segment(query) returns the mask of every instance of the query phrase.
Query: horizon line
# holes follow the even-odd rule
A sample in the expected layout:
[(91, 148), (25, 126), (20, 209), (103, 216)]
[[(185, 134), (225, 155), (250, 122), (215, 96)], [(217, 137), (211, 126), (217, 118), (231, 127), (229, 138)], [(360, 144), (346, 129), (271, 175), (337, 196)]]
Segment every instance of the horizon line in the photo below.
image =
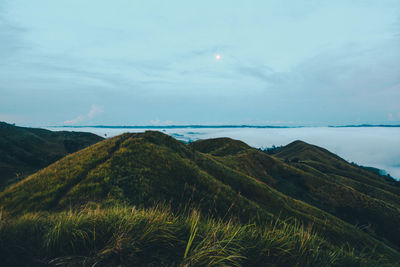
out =
[(324, 127), (338, 128), (355, 127), (400, 127), (400, 125), (388, 124), (369, 124), (347, 125), (338, 125), (316, 126), (307, 126), (303, 125), (293, 126), (289, 126), (285, 125), (281, 126), (265, 125), (253, 125), (241, 124), (213, 125), (191, 124), (185, 125), (113, 125), (65, 125), (43, 126), (43, 127), (66, 128), (108, 128), (113, 129), (111, 128), (143, 129), (148, 128), (152, 129), (173, 128), (177, 128), (175, 129), (182, 128), (291, 128)]

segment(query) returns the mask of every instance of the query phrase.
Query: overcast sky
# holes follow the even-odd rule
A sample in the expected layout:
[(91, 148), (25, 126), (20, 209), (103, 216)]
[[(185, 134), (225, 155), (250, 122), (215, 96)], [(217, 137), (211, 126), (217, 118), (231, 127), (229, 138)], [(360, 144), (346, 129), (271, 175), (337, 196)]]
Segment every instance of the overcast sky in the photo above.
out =
[(400, 124), (400, 1), (373, 0), (313, 1), (286, 0), (266, 1), (145, 1), (119, 0), (109, 1), (47, 0), (0, 0), (0, 120), (23, 125), (90, 125), (211, 124), (328, 125), (369, 123)]

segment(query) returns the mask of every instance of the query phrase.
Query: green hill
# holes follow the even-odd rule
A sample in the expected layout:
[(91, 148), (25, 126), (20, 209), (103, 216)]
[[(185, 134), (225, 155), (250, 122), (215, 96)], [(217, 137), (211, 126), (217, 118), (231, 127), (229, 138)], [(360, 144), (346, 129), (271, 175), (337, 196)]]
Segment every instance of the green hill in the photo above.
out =
[[(238, 153), (215, 157), (222, 163), (238, 171), (254, 177), (276, 189), (284, 194), (303, 201), (338, 217), (364, 230), (377, 238), (391, 242), (395, 247), (400, 247), (400, 229), (397, 225), (400, 225), (400, 191), (399, 182), (388, 180), (384, 177), (368, 171), (363, 168), (350, 164), (339, 157), (324, 149), (300, 141), (296, 141), (276, 151), (273, 158), (261, 152), (251, 148), (245, 148)], [(191, 145), (202, 150), (206, 147), (208, 142), (215, 142), (206, 140)]]
[[(162, 227), (167, 226), (169, 221), (177, 227), (169, 232), (172, 246), (136, 243), (130, 243), (134, 251), (151, 251), (120, 264), (132, 264), (156, 253), (178, 253), (174, 260), (159, 256), (174, 265), (184, 265), (188, 253), (182, 252), (193, 242), (202, 247), (201, 240), (188, 241), (194, 233), (192, 210), (197, 210), (201, 215), (197, 227), (204, 236), (214, 231), (215, 223), (227, 228), (231, 222), (237, 231), (243, 233), (240, 239), (232, 233), (224, 248), (231, 248), (229, 239), (238, 250), (238, 258), (232, 258), (232, 262), (221, 256), (220, 265), (238, 263), (249, 266), (266, 265), (287, 266), (294, 262), (286, 262), (284, 258), (295, 260), (288, 255), (298, 256), (298, 266), (346, 266), (346, 260), (352, 267), (364, 263), (394, 264), (400, 261), (399, 244), (399, 197), (397, 184), (356, 166), (349, 164), (330, 152), (301, 142), (296, 142), (280, 149), (273, 157), (242, 142), (226, 138), (203, 140), (189, 144), (185, 144), (159, 132), (150, 132), (121, 135), (101, 142), (69, 155), (10, 187), (0, 194), (0, 204), (4, 210), (4, 223), (0, 225), (0, 233), (11, 240), (23, 230), (33, 236), (26, 247), (43, 247), (27, 259), (48, 257), (49, 253), (54, 257), (78, 259), (76, 246), (82, 246), (82, 256), (94, 261), (113, 239), (116, 233), (100, 222), (113, 214), (114, 218), (120, 216), (109, 211), (115, 207), (136, 207), (146, 218), (154, 206), (161, 205), (170, 207), (160, 213), (168, 217)], [(282, 239), (305, 244), (309, 253), (300, 252), (298, 244), (288, 242), (290, 249), (280, 243), (270, 249), (282, 252), (281, 258), (264, 250), (262, 244), (274, 236), (274, 223), (290, 225), (280, 232)], [(60, 231), (57, 220), (74, 228), (78, 235), (67, 237), (66, 243), (44, 247), (52, 230)], [(94, 233), (90, 227), (97, 227), (103, 243), (96, 246), (90, 236)], [(3, 255), (8, 255), (14, 241), (4, 241), (0, 245)], [(92, 222), (87, 215), (97, 211), (106, 216)], [(127, 239), (136, 238), (137, 232), (124, 232)], [(213, 247), (223, 242), (216, 237), (208, 246)], [(296, 239), (297, 233), (307, 235), (311, 239)], [(81, 239), (72, 249), (69, 244), (75, 239)], [(254, 241), (256, 253), (250, 248), (249, 239)], [(155, 246), (153, 251), (141, 246)], [(127, 248), (120, 248), (129, 254), (133, 252)], [(131, 223), (136, 224), (136, 215), (128, 215), (134, 217)], [(48, 248), (57, 252), (43, 252)], [(33, 228), (36, 223), (44, 227)], [(69, 225), (69, 220), (79, 220)], [(314, 260), (317, 255), (325, 257)]]
[(339, 157), (322, 148), (299, 141), (295, 141), (285, 147), (278, 149), (273, 155), (285, 162), (309, 175), (303, 176), (303, 179), (297, 188), (304, 188), (299, 198), (363, 229), (379, 238), (383, 238), (391, 242), (398, 247), (400, 246), (400, 231), (394, 230), (399, 228), (400, 219), (399, 215), (400, 203), (400, 182), (388, 178), (367, 170), (364, 168), (350, 164)]
[(43, 168), (56, 161), (68, 154), (76, 151), (100, 141), (104, 139), (96, 135), (89, 133), (59, 131), (61, 132), (55, 132), (42, 129), (33, 128), (19, 127), (2, 122), (0, 122), (0, 189), (19, 180), (20, 180), (42, 168)]

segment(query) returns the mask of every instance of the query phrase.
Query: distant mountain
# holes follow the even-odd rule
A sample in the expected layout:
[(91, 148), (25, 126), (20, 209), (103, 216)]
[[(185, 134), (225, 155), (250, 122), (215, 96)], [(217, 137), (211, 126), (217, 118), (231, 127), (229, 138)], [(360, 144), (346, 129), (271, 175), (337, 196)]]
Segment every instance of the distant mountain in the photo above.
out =
[(387, 180), (365, 169), (352, 165), (326, 150), (303, 142), (297, 141), (276, 150), (273, 157), (240, 141), (224, 138), (202, 140), (186, 144), (159, 132), (148, 131), (144, 133), (124, 134), (101, 142), (67, 156), (0, 193), (0, 204), (8, 214), (19, 214), (38, 211), (55, 212), (77, 208), (88, 203), (97, 203), (103, 207), (122, 205), (150, 208), (159, 203), (168, 203), (176, 213), (189, 206), (197, 208), (206, 216), (223, 219), (234, 216), (242, 223), (254, 223), (261, 227), (272, 220), (294, 218), (306, 224), (312, 224), (318, 233), (333, 246), (340, 247), (346, 244), (357, 251), (374, 248), (370, 254), (379, 255), (391, 261), (400, 258), (400, 188), (398, 182)]
[(73, 132), (59, 131), (61, 132), (53, 132), (48, 130), (33, 128), (19, 127), (2, 122), (0, 122), (0, 189), (5, 186), (22, 179), (40, 169), (45, 167), (70, 153), (75, 152), (83, 148), (103, 140), (103, 138), (91, 133)]

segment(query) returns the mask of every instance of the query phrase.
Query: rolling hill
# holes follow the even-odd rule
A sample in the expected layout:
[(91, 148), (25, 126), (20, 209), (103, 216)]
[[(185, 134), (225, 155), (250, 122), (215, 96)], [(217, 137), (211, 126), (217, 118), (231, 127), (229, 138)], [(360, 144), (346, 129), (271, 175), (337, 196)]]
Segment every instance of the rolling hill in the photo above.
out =
[[(57, 220), (66, 221), (73, 218), (82, 218), (85, 222), (76, 229), (79, 233), (85, 225), (97, 225), (97, 221), (91, 222), (89, 214), (95, 213), (118, 217), (110, 208), (121, 207), (119, 212), (127, 213), (126, 207), (134, 207), (147, 216), (154, 213), (153, 207), (160, 205), (169, 207), (157, 215), (172, 221), (172, 225), (178, 224), (177, 220), (185, 221), (178, 227), (187, 227), (181, 232), (175, 228), (171, 230), (178, 240), (188, 240), (198, 229), (204, 233), (217, 227), (210, 220), (217, 220), (222, 225), (234, 224), (238, 232), (244, 231), (243, 241), (256, 237), (258, 243), (274, 231), (273, 222), (290, 225), (291, 233), (284, 236), (292, 238), (305, 230), (292, 219), (307, 227), (312, 226), (312, 232), (308, 232), (311, 255), (305, 254), (298, 259), (300, 265), (313, 266), (346, 266), (339, 262), (346, 258), (354, 264), (370, 257), (383, 260), (380, 264), (396, 265), (400, 259), (400, 211), (399, 188), (398, 184), (366, 170), (348, 163), (327, 150), (298, 141), (276, 150), (272, 156), (251, 147), (240, 141), (224, 138), (202, 140), (186, 144), (159, 132), (148, 131), (144, 133), (126, 134), (105, 140), (67, 156), (30, 176), (0, 193), (0, 203), (7, 219), (0, 233), (7, 237), (14, 231), (9, 230), (10, 225), (24, 225), (26, 219), (33, 225), (38, 220), (52, 229), (57, 226)], [(265, 251), (255, 256), (246, 250), (234, 260), (248, 266), (262, 265), (289, 266), (290, 262), (271, 256)], [(38, 238), (27, 245), (34, 247), (43, 242), (41, 237), (51, 234), (40, 228), (26, 227), (24, 231), (33, 231)], [(61, 246), (53, 256), (67, 256), (78, 252)], [(98, 259), (100, 250), (92, 248), (84, 255), (92, 260)], [(184, 246), (171, 237), (175, 252), (184, 250)], [(7, 254), (11, 246), (3, 241), (0, 245), (0, 253)], [(185, 262), (190, 246), (188, 242), (184, 258), (180, 253), (175, 262)], [(189, 216), (189, 212), (198, 212), (201, 216), (194, 226), (193, 215)], [(94, 242), (87, 239), (89, 229), (83, 234), (72, 236), (71, 240), (82, 235), (85, 242)], [(28, 258), (49, 257), (39, 250)], [(328, 263), (320, 259), (313, 261), (315, 255), (327, 255)], [(343, 246), (348, 246), (350, 252), (343, 253)], [(238, 241), (241, 248), (251, 246)], [(225, 257), (221, 264), (231, 265)], [(201, 240), (191, 239), (200, 247)], [(102, 228), (103, 235), (113, 235)], [(166, 246), (162, 246), (161, 253), (166, 253)], [(143, 260), (143, 256), (136, 256), (135, 260)], [(90, 205), (97, 208), (85, 211)], [(244, 229), (253, 229), (252, 235)], [(236, 241), (236, 234), (229, 237)], [(104, 239), (105, 245), (112, 239)], [(128, 260), (121, 263), (135, 263)], [(138, 216), (135, 210), (133, 217)]]
[(376, 237), (393, 243), (395, 247), (400, 247), (400, 231), (395, 230), (400, 223), (400, 183), (348, 163), (336, 155), (322, 148), (298, 141), (292, 143), (275, 151), (272, 157), (267, 156), (261, 152), (242, 145), (236, 144), (230, 147), (236, 147), (235, 153), (231, 149), (228, 153), (220, 152), (227, 149), (226, 142), (220, 143), (221, 147), (213, 146), (213, 151), (208, 150), (208, 143), (215, 143), (215, 140), (204, 140), (190, 144), (201, 151), (212, 153), (218, 161), (238, 171), (256, 178), (288, 196), (301, 200), (361, 228), (366, 232), (369, 232)]
[(104, 139), (94, 134), (88, 133), (59, 131), (61, 132), (55, 132), (43, 129), (33, 128), (19, 127), (2, 122), (0, 122), (0, 189), (22, 179), (38, 170), (47, 166), (68, 154), (103, 140)]

